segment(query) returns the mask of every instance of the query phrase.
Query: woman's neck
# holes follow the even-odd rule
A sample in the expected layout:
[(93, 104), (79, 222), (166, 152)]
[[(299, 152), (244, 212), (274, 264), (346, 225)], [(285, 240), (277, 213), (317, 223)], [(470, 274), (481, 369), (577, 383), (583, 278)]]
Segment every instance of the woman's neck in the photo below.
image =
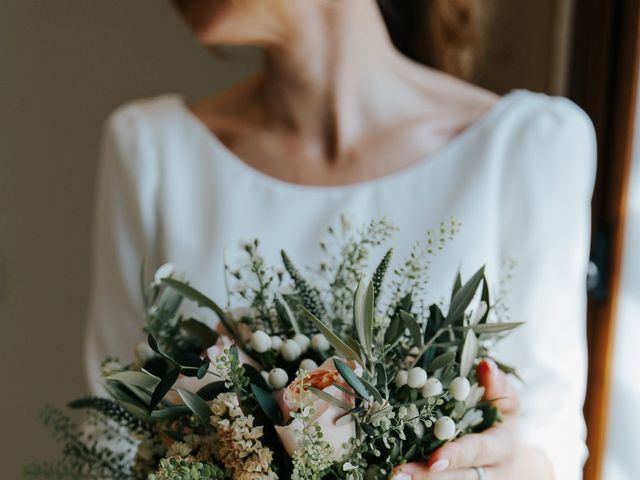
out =
[(451, 77), (412, 62), (397, 51), (390, 40), (382, 17), (373, 0), (299, 1), (295, 19), (291, 26), (290, 37), (277, 44), (265, 47), (264, 70), (260, 77), (258, 91), (271, 124), (289, 130), (305, 140), (320, 158), (339, 159), (350, 147), (361, 143), (363, 136), (398, 115), (407, 118), (412, 114), (425, 116), (430, 91), (435, 109), (442, 101), (440, 83), (451, 89)]

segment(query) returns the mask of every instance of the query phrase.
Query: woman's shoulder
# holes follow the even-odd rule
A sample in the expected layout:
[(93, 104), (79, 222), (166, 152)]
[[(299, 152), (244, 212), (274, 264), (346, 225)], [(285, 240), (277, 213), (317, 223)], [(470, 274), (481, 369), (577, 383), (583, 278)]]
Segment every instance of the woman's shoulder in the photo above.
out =
[(175, 122), (177, 115), (184, 104), (183, 95), (177, 94), (169, 93), (152, 97), (141, 98), (129, 101), (117, 107), (109, 113), (105, 122), (106, 126), (118, 130), (129, 131), (133, 130), (138, 132), (142, 129), (156, 129), (161, 128)]
[(501, 141), (505, 187), (518, 197), (523, 197), (526, 191), (549, 194), (555, 192), (560, 195), (579, 190), (590, 196), (594, 185), (597, 166), (596, 134), (592, 120), (586, 112), (569, 98), (524, 90), (512, 91), (513, 98), (510, 107), (506, 109), (503, 120), (497, 127), (496, 135)]
[(529, 140), (533, 142), (545, 141), (538, 147), (544, 147), (545, 144), (552, 146), (558, 142), (590, 141), (595, 138), (595, 132), (592, 120), (586, 112), (573, 101), (565, 97), (522, 89), (516, 89), (507, 94), (511, 100), (504, 116), (502, 126), (506, 129), (510, 130), (510, 134), (523, 141)]

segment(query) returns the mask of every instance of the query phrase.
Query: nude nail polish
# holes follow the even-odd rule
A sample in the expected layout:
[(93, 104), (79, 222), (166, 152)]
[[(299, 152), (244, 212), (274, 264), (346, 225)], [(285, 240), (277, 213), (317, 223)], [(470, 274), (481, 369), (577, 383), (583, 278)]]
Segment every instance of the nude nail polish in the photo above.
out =
[(450, 463), (448, 459), (442, 459), (432, 464), (429, 470), (435, 472), (441, 472), (445, 471), (448, 467)]

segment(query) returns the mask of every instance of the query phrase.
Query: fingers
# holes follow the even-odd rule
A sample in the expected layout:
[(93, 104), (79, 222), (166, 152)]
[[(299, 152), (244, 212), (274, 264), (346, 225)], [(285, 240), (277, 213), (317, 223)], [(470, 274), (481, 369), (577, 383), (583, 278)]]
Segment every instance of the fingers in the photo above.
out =
[[(478, 480), (479, 476), (476, 470), (472, 468), (468, 468), (441, 472), (430, 471), (425, 464), (417, 463), (409, 463), (399, 467), (395, 470), (391, 480)], [(484, 467), (486, 480), (492, 480), (500, 478), (495, 472), (493, 467)]]
[(476, 370), (477, 380), (485, 389), (484, 400), (496, 400), (496, 405), (504, 415), (515, 414), (519, 408), (519, 398), (516, 391), (505, 374), (499, 370), (496, 364), (491, 360), (484, 360), (478, 364)]
[(442, 446), (432, 455), (426, 465), (430, 469), (435, 470), (446, 471), (485, 465), (496, 465), (511, 458), (516, 448), (515, 435), (515, 422), (509, 418), (505, 421), (479, 434), (469, 434)]

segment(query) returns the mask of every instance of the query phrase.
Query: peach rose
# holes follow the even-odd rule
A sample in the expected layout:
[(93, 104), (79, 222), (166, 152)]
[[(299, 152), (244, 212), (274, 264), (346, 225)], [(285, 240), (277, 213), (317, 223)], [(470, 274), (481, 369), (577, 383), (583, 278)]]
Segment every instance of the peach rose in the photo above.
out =
[[(323, 438), (334, 449), (333, 462), (342, 461), (350, 452), (348, 443), (356, 434), (355, 422), (352, 417), (344, 418), (336, 424), (336, 420), (345, 415), (345, 410), (325, 401), (310, 392), (305, 392), (304, 401), (300, 402), (300, 381), (296, 380), (288, 386), (274, 394), (275, 398), (279, 405), (285, 422), (290, 422), (284, 426), (274, 426), (288, 454), (292, 455), (301, 445), (303, 423), (297, 419), (292, 419), (291, 414), (309, 406), (313, 407), (314, 412), (310, 419), (312, 423), (319, 425), (323, 434)], [(333, 396), (351, 406), (355, 406), (354, 398), (333, 385), (336, 384), (349, 389), (349, 387), (336, 369), (332, 357), (316, 369), (310, 372), (304, 380), (304, 384), (317, 388)], [(362, 375), (362, 368), (354, 361), (347, 361), (347, 365), (358, 375)]]
[[(210, 370), (202, 379), (186, 376), (181, 374), (174, 385), (174, 389), (179, 388), (195, 393), (201, 388), (210, 383), (222, 380)], [(207, 356), (213, 361), (214, 358), (222, 354), (224, 350), (234, 344), (233, 340), (229, 337), (225, 335), (220, 335), (215, 345), (208, 348), (206, 352)], [(260, 370), (260, 367), (240, 349), (238, 349), (240, 363), (245, 364), (249, 364)], [(175, 404), (183, 404), (182, 400), (177, 391), (172, 389), (167, 394), (165, 398)]]

